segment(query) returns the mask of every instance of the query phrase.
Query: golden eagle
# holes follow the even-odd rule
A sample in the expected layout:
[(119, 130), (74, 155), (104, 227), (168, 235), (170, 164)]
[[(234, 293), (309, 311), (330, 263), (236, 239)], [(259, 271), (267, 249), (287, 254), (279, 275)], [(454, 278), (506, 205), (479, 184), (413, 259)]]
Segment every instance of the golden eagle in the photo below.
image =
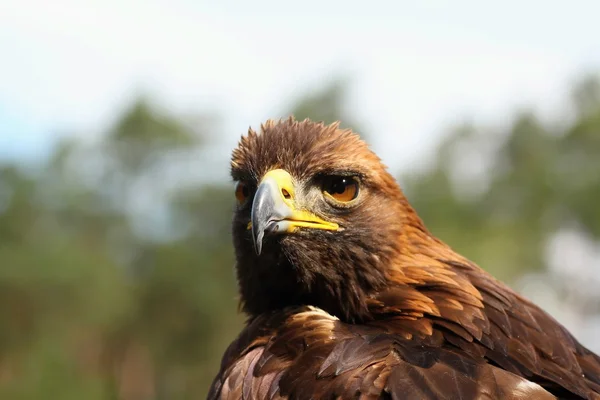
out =
[(600, 399), (600, 358), (584, 347), (555, 319), (443, 243), (429, 232), (380, 160), (353, 131), (308, 121), (267, 121), (258, 134), (250, 129), (233, 152), (231, 166), (238, 203), (232, 223), (241, 306), (249, 318), (244, 329), (224, 354), (220, 370), (208, 394), (209, 399), (534, 399), (571, 398)]

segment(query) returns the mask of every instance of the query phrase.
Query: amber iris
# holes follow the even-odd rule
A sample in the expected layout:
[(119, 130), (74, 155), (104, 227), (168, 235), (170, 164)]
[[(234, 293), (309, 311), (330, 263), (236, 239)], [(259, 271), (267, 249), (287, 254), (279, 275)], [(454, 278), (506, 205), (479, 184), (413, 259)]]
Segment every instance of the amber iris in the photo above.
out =
[(329, 176), (324, 179), (323, 186), (323, 192), (340, 202), (348, 202), (353, 200), (357, 197), (359, 190), (359, 186), (357, 181), (355, 178), (347, 176)]
[(241, 181), (237, 183), (235, 191), (235, 195), (237, 200), (240, 205), (245, 203), (248, 198), (250, 195), (250, 190), (247, 184)]

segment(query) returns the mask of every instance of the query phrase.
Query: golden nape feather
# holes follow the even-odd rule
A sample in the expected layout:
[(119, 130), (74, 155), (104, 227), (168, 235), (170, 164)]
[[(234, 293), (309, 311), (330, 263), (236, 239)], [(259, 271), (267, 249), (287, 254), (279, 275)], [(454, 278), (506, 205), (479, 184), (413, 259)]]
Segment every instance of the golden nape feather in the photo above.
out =
[(559, 322), (431, 235), (381, 161), (356, 134), (332, 125), (290, 119), (265, 123), (259, 133), (250, 130), (233, 153), (230, 172), (237, 183), (233, 233), (241, 306), (248, 317), (247, 325), (223, 356), (222, 364), (207, 399), (544, 399), (561, 398), (600, 399), (600, 358), (581, 345)]

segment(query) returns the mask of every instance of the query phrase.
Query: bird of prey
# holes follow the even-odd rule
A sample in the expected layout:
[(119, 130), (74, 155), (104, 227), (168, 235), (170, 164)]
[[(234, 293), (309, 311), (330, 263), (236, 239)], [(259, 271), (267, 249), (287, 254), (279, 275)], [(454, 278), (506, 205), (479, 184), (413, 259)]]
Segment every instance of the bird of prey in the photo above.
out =
[(555, 398), (600, 399), (600, 357), (585, 348), (555, 319), (452, 249), (429, 232), (380, 160), (354, 132), (335, 125), (290, 119), (265, 122), (258, 133), (250, 129), (232, 153), (231, 168), (237, 203), (232, 225), (241, 308), (248, 315), (247, 325), (223, 355), (220, 369), (210, 389), (207, 399), (551, 399)]

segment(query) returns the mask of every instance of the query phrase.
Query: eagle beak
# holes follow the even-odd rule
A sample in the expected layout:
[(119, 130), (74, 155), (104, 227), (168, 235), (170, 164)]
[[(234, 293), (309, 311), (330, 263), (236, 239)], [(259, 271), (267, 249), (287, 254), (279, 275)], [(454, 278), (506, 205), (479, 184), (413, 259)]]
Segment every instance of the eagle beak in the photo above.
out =
[(296, 200), (296, 194), (291, 175), (282, 169), (277, 169), (268, 172), (263, 178), (258, 187), (253, 201), (251, 213), (251, 222), (247, 228), (251, 229), (256, 253), (260, 255), (262, 248), (262, 243), (265, 233), (273, 234), (278, 233), (292, 233), (301, 228), (309, 228), (335, 231), (339, 229), (339, 225), (335, 223), (326, 221), (308, 211), (299, 209)]

